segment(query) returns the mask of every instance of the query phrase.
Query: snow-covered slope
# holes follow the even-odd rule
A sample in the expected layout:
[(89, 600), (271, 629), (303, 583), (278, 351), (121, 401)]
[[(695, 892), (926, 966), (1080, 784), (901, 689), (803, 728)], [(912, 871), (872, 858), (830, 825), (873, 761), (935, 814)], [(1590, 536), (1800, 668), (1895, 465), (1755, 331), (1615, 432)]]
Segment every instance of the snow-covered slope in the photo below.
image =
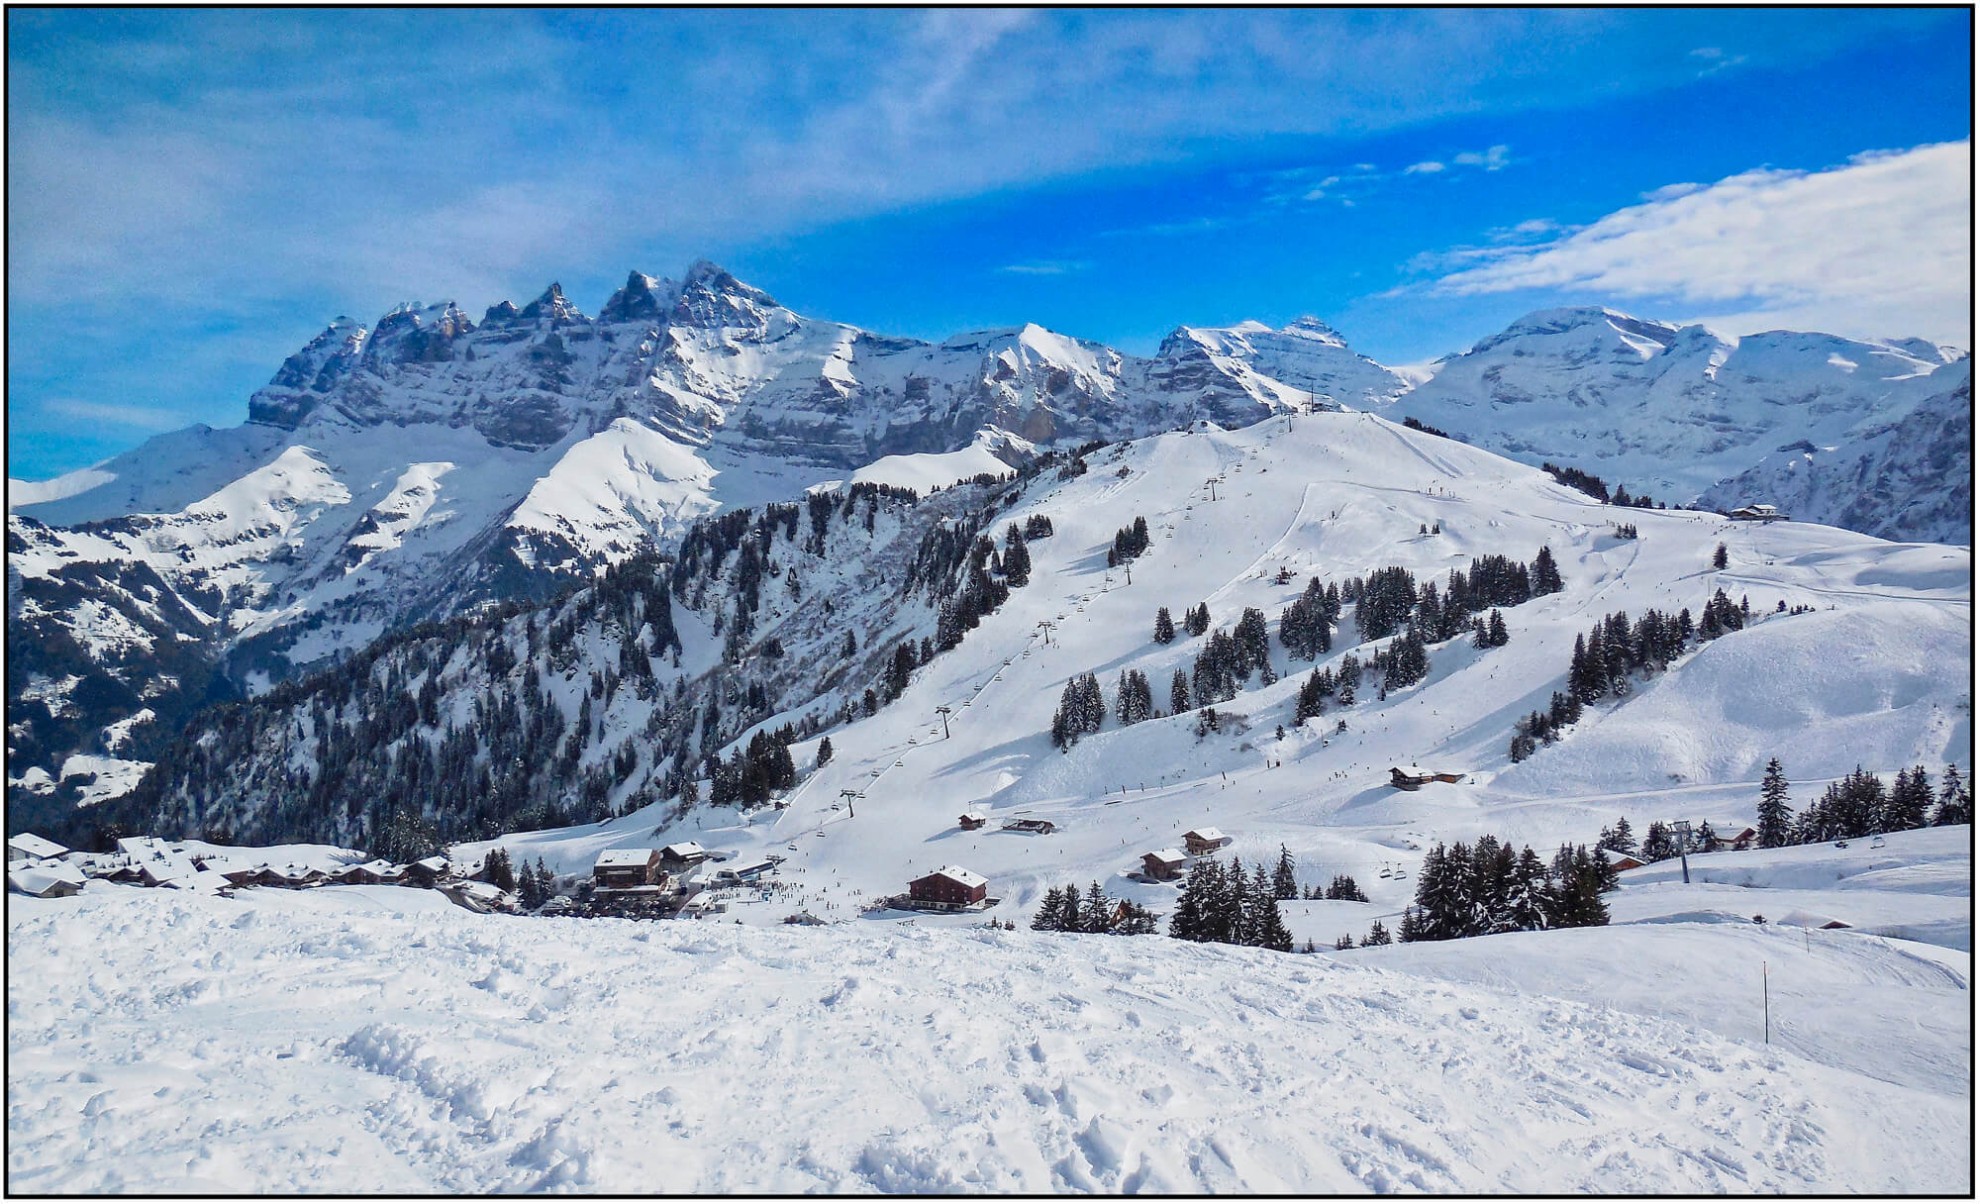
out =
[[(1702, 326), (1680, 327), (1598, 308), (1539, 311), (1439, 364), (1436, 375), (1399, 400), (1394, 412), (1529, 463), (1551, 462), (1582, 469), (1663, 501), (1685, 502), (1791, 448), (1838, 448), (1841, 461), (1884, 446), (1890, 430), (1928, 399), (1949, 392), (1954, 373), (1971, 373), (1967, 358), (1912, 340), (1871, 344), (1816, 333), (1772, 332), (1730, 340)], [(1897, 538), (1931, 539), (1945, 523), (1936, 515), (1920, 515), (1921, 525), (1903, 520), (1905, 509), (1941, 492), (1947, 478), (1921, 473), (1889, 497), (1862, 497), (1844, 490), (1832, 507), (1837, 515), (1854, 505), (1852, 526)], [(1912, 432), (1928, 443), (1904, 449), (1907, 455), (1944, 462), (1963, 443), (1936, 430)], [(1970, 392), (1960, 394), (1956, 409), (1970, 418)]]
[[(1818, 525), (1733, 523), (1711, 514), (1606, 507), (1528, 467), (1364, 414), (1319, 414), (1237, 430), (1176, 433), (1088, 454), (1083, 475), (1046, 471), (1008, 490), (988, 529), (1046, 516), (1056, 533), (1030, 543), (1031, 579), (954, 648), (917, 665), (898, 699), (866, 715), (860, 691), (880, 683), (891, 648), (936, 634), (937, 610), (923, 593), (901, 590), (905, 564), (838, 576), (779, 549), (805, 580), (802, 600), (770, 588), (784, 617), (760, 620), (734, 663), (760, 658), (722, 687), (722, 745), (784, 722), (822, 721), (836, 755), (813, 775), (817, 735), (791, 746), (804, 780), (779, 813), (641, 803), (676, 745), (644, 736), (605, 808), (639, 807), (609, 822), (531, 838), (528, 856), (580, 873), (600, 849), (676, 832), (745, 853), (784, 852), (789, 843), (838, 876), (816, 901), (853, 906), (948, 861), (989, 874), (1010, 916), (1028, 916), (1042, 890), (1071, 878), (1160, 904), (1173, 888), (1126, 881), (1144, 851), (1168, 846), (1195, 823), (1222, 825), (1247, 861), (1290, 847), (1308, 884), (1347, 871), (1390, 910), (1409, 896), (1407, 872), (1431, 841), (1491, 833), (1548, 851), (1565, 838), (1586, 841), (1622, 813), (1636, 826), (1681, 817), (1750, 822), (1765, 761), (1781, 755), (1803, 802), (1860, 763), (1877, 772), (1966, 760), (1971, 739), (1970, 552), (1940, 545), (1898, 545)], [(1308, 666), (1276, 639), (1279, 615), (1313, 577), (1336, 583), (1394, 565), (1432, 583), (1488, 554), (1530, 561), (1544, 544), (1559, 563), (1566, 588), (1504, 610), (1510, 644), (1481, 650), (1463, 636), (1430, 647), (1430, 677), (1382, 698), (1371, 680), (1354, 704), (1295, 725), (1292, 705)], [(1145, 672), (1165, 713), (1172, 674), (1189, 670), (1209, 637), (1153, 642), (1155, 608), (1177, 615), (1203, 601), (1220, 629), (1254, 606), (1268, 617), (1276, 684), (1254, 677), (1220, 711), (1222, 730), (1198, 737), (1196, 708), (1124, 727), (1116, 717), (1063, 753), (1046, 736), (1067, 679), (1095, 672), (1111, 703), (1122, 670)], [(1575, 639), (1613, 611), (1694, 614), (1719, 589), (1751, 603), (1748, 627), (1691, 648), (1663, 674), (1638, 681), (1627, 700), (1597, 703), (1562, 739), (1515, 766), (1508, 757), (1514, 722), (1563, 688)], [(558, 722), (581, 741), (583, 764), (609, 765), (621, 739), (650, 729), (656, 704), (623, 687), (594, 701), (590, 736), (571, 725), (587, 680), (622, 672), (620, 639), (583, 637), (557, 669), (538, 668), (564, 708)], [(288, 723), (305, 721), (315, 704), (306, 692), (251, 726), (273, 741), (211, 780), (215, 790), (271, 799)], [(826, 601), (860, 605), (860, 664), (836, 677), (831, 657), (803, 670)], [(526, 671), (505, 655), (502, 684), (480, 675), (471, 656), (452, 660), (445, 681), (466, 692), (452, 712), (514, 694)], [(955, 825), (967, 808), (1053, 820), (1062, 831), (1040, 841)], [(1464, 779), (1404, 795), (1387, 786), (1390, 765), (1450, 768)], [(1115, 532), (1145, 517), (1152, 545), (1126, 572), (1105, 563)], [(1366, 662), (1387, 640), (1359, 641), (1350, 606), (1320, 667), (1336, 668), (1349, 650)], [(730, 703), (754, 677), (769, 687), (769, 710), (740, 713)], [(367, 672), (408, 683), (439, 649)], [(326, 809), (335, 817), (376, 795), (370, 785)], [(760, 652), (774, 636), (788, 653), (771, 671)], [(864, 791), (855, 820), (841, 810), (843, 790)], [(1728, 545), (1727, 569), (1710, 567), (1718, 543)], [(1636, 524), (1635, 540), (1612, 535), (1618, 521)]]
[[(1971, 1179), (1970, 1096), (1954, 1074), (1914, 1080), (1852, 1065), (1874, 1047), (1902, 1067), (1970, 1067), (1970, 959), (1942, 968), (1878, 947), (1803, 954), (1801, 933), (1711, 926), (1649, 927), (1506, 936), (1311, 958), (1146, 938), (903, 928), (891, 923), (782, 929), (470, 915), (429, 892), (387, 887), (248, 892), (236, 899), (91, 885), (80, 898), (9, 903), (9, 1190), (30, 1193), (933, 1192), (1114, 1193), (1960, 1193)], [(1761, 957), (1780, 965), (1784, 1027), (1856, 1009), (1836, 1044), (1760, 1043), (1749, 1016)], [(1686, 995), (1673, 1015), (1645, 1014), (1642, 1004), (1678, 981)], [(1954, 1023), (1910, 1024), (1924, 1010)]]

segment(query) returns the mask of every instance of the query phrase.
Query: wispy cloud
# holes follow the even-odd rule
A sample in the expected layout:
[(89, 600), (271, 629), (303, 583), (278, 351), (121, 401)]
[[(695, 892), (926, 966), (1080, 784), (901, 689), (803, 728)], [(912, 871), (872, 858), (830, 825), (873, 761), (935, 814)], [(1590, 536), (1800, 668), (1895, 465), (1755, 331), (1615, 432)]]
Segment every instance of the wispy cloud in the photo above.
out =
[(95, 402), (72, 398), (53, 398), (44, 403), (47, 409), (64, 417), (84, 422), (101, 423), (147, 431), (161, 431), (175, 428), (184, 424), (184, 415), (179, 411), (166, 407), (132, 404)]
[(1092, 265), (1086, 261), (1035, 261), (1003, 265), (996, 269), (999, 273), (1028, 276), (1063, 276), (1084, 271)]
[(1446, 170), (1446, 166), (1443, 162), (1435, 160), (1429, 160), (1411, 164), (1403, 169), (1403, 174), (1429, 174), (1440, 173)]
[(1963, 141), (1864, 154), (1826, 171), (1756, 169), (1706, 185), (1659, 191), (1654, 198), (1535, 245), (1459, 249), (1446, 258), (1434, 292), (1467, 295), (1533, 290), (1569, 290), (1601, 297), (1653, 298), (1730, 330), (1796, 325), (1866, 336), (1917, 335), (1971, 346), (1971, 142)]

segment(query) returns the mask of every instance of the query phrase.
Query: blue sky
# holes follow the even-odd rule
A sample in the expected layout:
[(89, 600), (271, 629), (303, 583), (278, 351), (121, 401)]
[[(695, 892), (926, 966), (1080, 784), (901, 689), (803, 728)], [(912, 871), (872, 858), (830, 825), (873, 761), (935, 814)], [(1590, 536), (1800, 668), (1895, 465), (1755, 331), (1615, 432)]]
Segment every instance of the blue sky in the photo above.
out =
[(556, 281), (592, 312), (631, 268), (675, 276), (694, 258), (713, 258), (802, 312), (915, 337), (1028, 321), (1146, 353), (1173, 326), (1319, 314), (1379, 361), (1410, 363), (1462, 348), (1540, 306), (1595, 303), (1742, 332), (1788, 325), (1862, 336), (1915, 334), (1970, 347), (1970, 14), (1963, 10), (1382, 10), (902, 11), (12, 10), (8, 19), (8, 475), (34, 479), (86, 465), (189, 422), (232, 426), (283, 358), (339, 313), (370, 322), (398, 301), (455, 299), (472, 313)]

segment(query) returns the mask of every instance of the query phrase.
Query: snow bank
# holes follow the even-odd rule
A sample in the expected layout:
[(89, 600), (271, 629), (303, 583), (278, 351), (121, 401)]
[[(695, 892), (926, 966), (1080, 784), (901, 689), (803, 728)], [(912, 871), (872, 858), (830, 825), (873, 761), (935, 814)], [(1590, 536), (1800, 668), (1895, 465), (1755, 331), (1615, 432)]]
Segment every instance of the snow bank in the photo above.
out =
[[(1968, 1098), (1815, 1062), (1787, 1049), (1629, 1010), (1648, 991), (1640, 941), (1606, 957), (1622, 1007), (1374, 969), (1404, 959), (1285, 955), (1139, 939), (861, 925), (767, 930), (716, 924), (517, 919), (412, 909), (430, 893), (386, 887), (249, 893), (230, 899), (94, 886), (74, 900), (14, 900), (9, 908), (9, 1190), (31, 1192), (996, 1192), (1963, 1192), (1971, 1174)], [(1883, 1032), (1908, 1064), (1967, 1064), (1948, 1024)], [(1679, 975), (1705, 1015), (1728, 1016), (1753, 992), (1730, 972), (1721, 996), (1707, 974)], [(1560, 959), (1521, 958), (1548, 982), (1616, 933), (1588, 933)], [(1911, 988), (1921, 1003), (1949, 998), (1950, 977), (1919, 972)], [(1545, 935), (1471, 944), (1481, 955), (1563, 941)]]

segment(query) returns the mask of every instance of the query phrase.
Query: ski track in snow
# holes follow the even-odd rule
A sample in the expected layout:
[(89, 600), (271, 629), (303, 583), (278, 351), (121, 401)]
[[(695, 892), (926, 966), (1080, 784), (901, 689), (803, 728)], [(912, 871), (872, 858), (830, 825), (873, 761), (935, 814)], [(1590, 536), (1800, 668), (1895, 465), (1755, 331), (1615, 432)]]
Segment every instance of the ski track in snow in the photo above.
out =
[(1174, 942), (872, 925), (806, 930), (473, 916), (397, 887), (160, 898), (156, 892), (93, 888), (77, 901), (13, 901), (9, 917), (9, 1189), (14, 1191), (607, 1192), (1779, 1192), (1964, 1190), (1968, 1101), (1907, 1089), (1665, 1020), (1486, 985), (1439, 981), (1345, 962)]

